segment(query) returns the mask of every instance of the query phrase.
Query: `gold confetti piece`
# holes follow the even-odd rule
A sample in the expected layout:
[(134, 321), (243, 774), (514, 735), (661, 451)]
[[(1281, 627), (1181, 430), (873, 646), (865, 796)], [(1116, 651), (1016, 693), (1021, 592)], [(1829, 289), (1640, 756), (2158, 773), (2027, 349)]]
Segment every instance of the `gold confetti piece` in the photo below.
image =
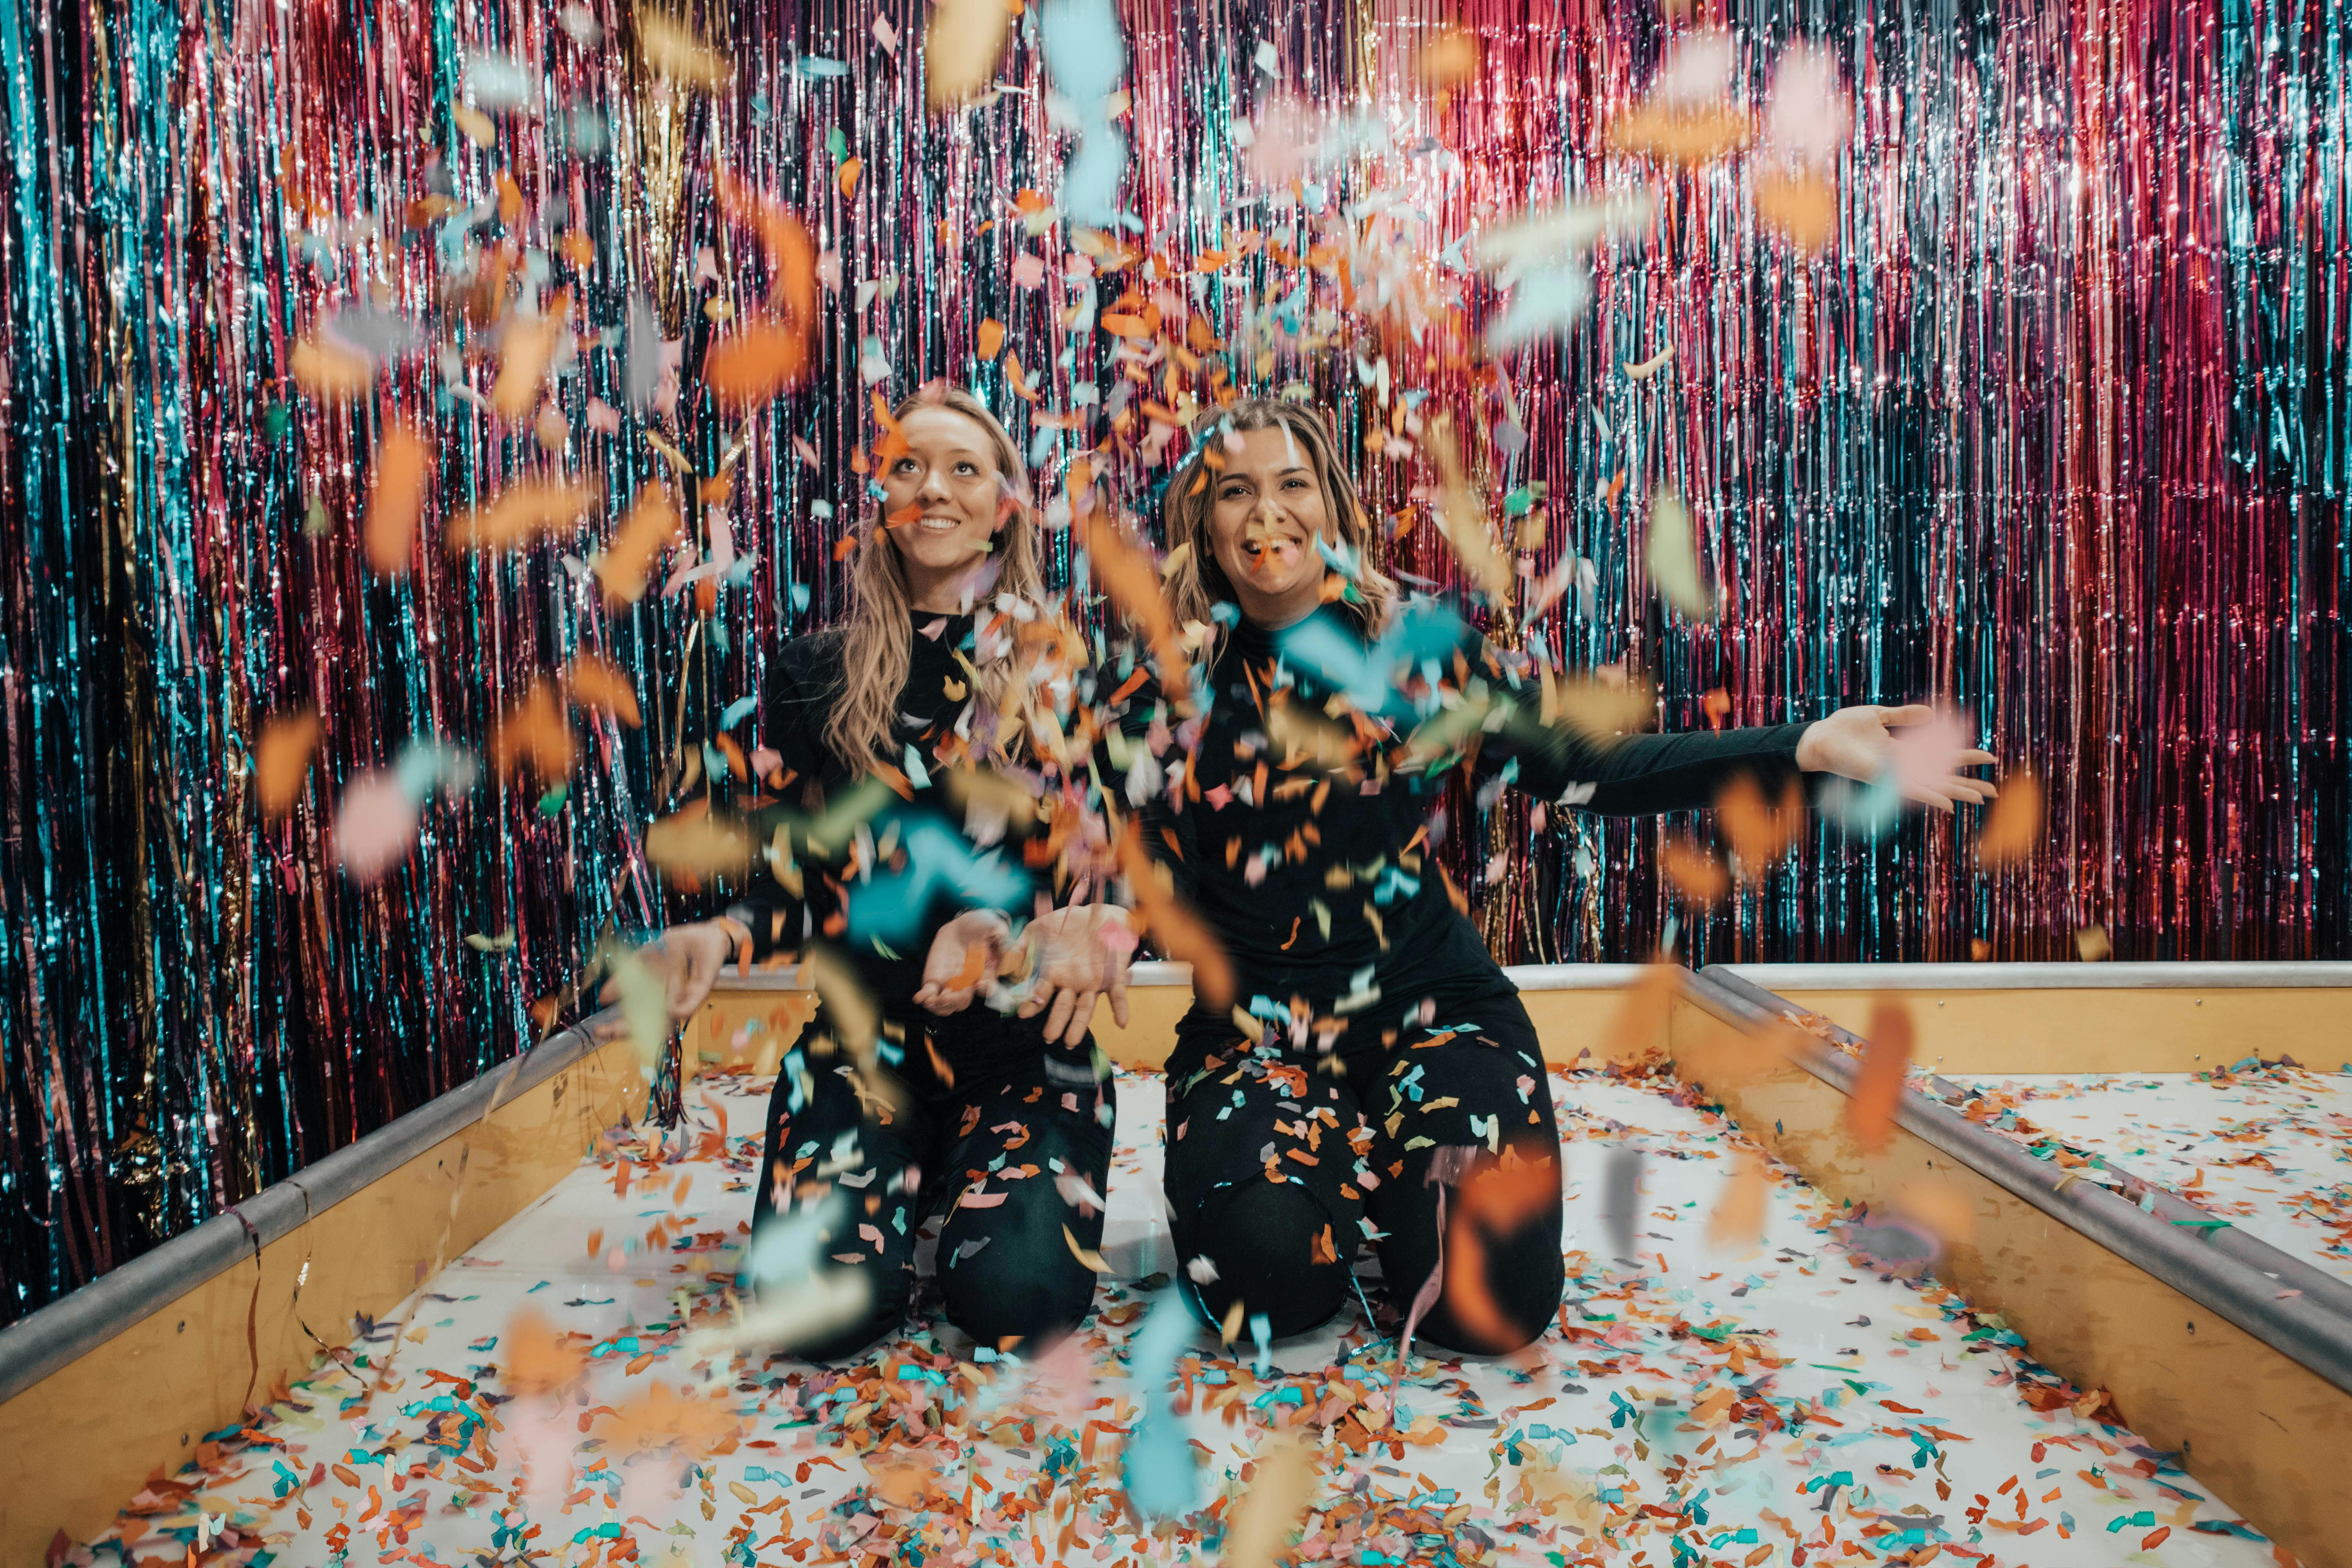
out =
[(541, 316), (510, 316), (500, 335), (500, 369), (490, 393), (490, 407), (500, 418), (518, 423), (536, 411), (545, 374), (564, 331), (569, 306), (568, 293), (558, 291)]
[(1646, 156), (1693, 167), (1741, 150), (1752, 141), (1753, 128), (1747, 114), (1736, 105), (1724, 103), (1691, 108), (1651, 102), (1619, 116), (1611, 126), (1604, 141), (1608, 151), (1624, 154)]
[(631, 728), (640, 727), (642, 720), (635, 686), (617, 667), (592, 654), (581, 654), (566, 668), (564, 678), (573, 705), (611, 712)]
[(1548, 668), (1542, 677), (1542, 714), (1545, 723), (1561, 723), (1593, 740), (1603, 741), (1648, 729), (1656, 718), (1655, 691), (1645, 679), (1613, 681), (1589, 675), (1557, 679)]
[(310, 396), (330, 404), (346, 404), (365, 392), (373, 380), (375, 368), (371, 358), (313, 336), (298, 341), (289, 358), (289, 370), (298, 387)]
[(738, 331), (712, 343), (704, 361), (704, 379), (715, 400), (733, 413), (756, 408), (799, 384), (806, 375), (810, 362), (806, 331), (768, 318), (748, 321)]
[(2077, 931), (2074, 940), (2081, 961), (2091, 963), (2103, 962), (2112, 959), (2113, 946), (2107, 931), (2102, 927), (2085, 927)]
[(291, 809), (307, 777), (320, 731), (320, 720), (314, 710), (305, 708), (271, 717), (265, 724), (252, 752), (259, 802), (265, 817), (278, 817)]
[(1742, 1251), (1760, 1241), (1768, 1205), (1769, 1183), (1762, 1162), (1754, 1152), (1742, 1151), (1727, 1178), (1708, 1221), (1707, 1241), (1720, 1251)]
[(608, 605), (635, 604), (646, 589), (651, 568), (663, 552), (681, 536), (681, 519), (669, 491), (659, 484), (648, 483), (640, 489), (606, 550), (593, 566)]
[(1443, 417), (1432, 420), (1424, 429), (1423, 445), (1441, 475), (1440, 494), (1433, 510), (1433, 519), (1474, 585), (1498, 607), (1509, 605), (1517, 582), (1512, 569), (1495, 545), (1486, 510), (1473, 492), (1465, 476), (1449, 423)]
[(1759, 224), (1783, 236), (1801, 252), (1812, 255), (1827, 247), (1837, 233), (1836, 193), (1830, 182), (1814, 173), (1759, 173), (1755, 183), (1754, 204)]
[(1670, 838), (1660, 847), (1661, 870), (1679, 892), (1701, 908), (1711, 908), (1729, 891), (1729, 876), (1724, 866), (1709, 852), (1699, 847), (1677, 838)]
[(647, 861), (666, 873), (698, 878), (741, 875), (749, 869), (751, 858), (751, 843), (740, 829), (712, 817), (707, 802), (702, 802), (653, 823), (646, 828), (644, 847)]
[(1692, 519), (1680, 499), (1662, 488), (1653, 495), (1644, 562), (1654, 593), (1694, 620), (1711, 621), (1716, 614), (1716, 595), (1701, 578)]
[(486, 503), (469, 510), (453, 521), (444, 537), (445, 547), (452, 553), (518, 549), (544, 538), (577, 531), (587, 511), (602, 499), (596, 483), (526, 479), (514, 484)]
[(1005, 0), (942, 0), (929, 15), (924, 40), (926, 105), (934, 112), (966, 105), (988, 89), (995, 78), (1009, 31), (1013, 7)]
[(1735, 777), (1719, 794), (1714, 805), (1717, 821), (1745, 876), (1757, 875), (1785, 856), (1802, 829), (1804, 816), (1802, 787), (1795, 778), (1788, 781), (1778, 807), (1767, 805), (1759, 785), (1744, 773)]
[(852, 157), (843, 161), (836, 173), (836, 183), (841, 195), (845, 199), (854, 196), (863, 167), (862, 158)]
[(451, 117), (456, 128), (478, 147), (488, 148), (495, 144), (497, 135), (496, 125), (487, 114), (468, 104), (458, 102), (451, 106)]
[(1977, 842), (1980, 865), (2003, 865), (2032, 860), (2043, 839), (2043, 795), (2038, 779), (2031, 771), (2019, 770), (2000, 779), (2000, 793), (1984, 816)]
[(1097, 1251), (1081, 1247), (1067, 1226), (1064, 1224), (1062, 1231), (1072, 1256), (1085, 1268), (1098, 1275), (1107, 1275), (1111, 1272), (1109, 1267)]
[(1866, 1036), (1866, 1042), (1845, 1109), (1845, 1121), (1865, 1151), (1873, 1154), (1883, 1153), (1889, 1144), (1915, 1047), (1915, 1031), (1907, 1005), (1897, 998), (1882, 995), (1874, 1001)]
[(644, 62), (655, 74), (681, 84), (714, 90), (726, 85), (732, 77), (732, 62), (724, 55), (712, 49), (677, 19), (640, 7), (635, 17), (637, 37)]
[(1245, 1312), (1244, 1303), (1237, 1299), (1231, 1305), (1221, 1325), (1221, 1341), (1223, 1345), (1230, 1346), (1235, 1342), (1244, 1324)]
[(1223, 1561), (1224, 1568), (1272, 1568), (1299, 1527), (1316, 1496), (1317, 1474), (1314, 1457), (1304, 1442), (1293, 1433), (1282, 1432), (1270, 1435), (1256, 1458), (1255, 1478), (1239, 1495), (1226, 1535)]
[(489, 753), (499, 777), (509, 777), (526, 767), (542, 782), (551, 784), (568, 776), (576, 760), (576, 742), (551, 683), (541, 679), (521, 701), (507, 710), (493, 731)]

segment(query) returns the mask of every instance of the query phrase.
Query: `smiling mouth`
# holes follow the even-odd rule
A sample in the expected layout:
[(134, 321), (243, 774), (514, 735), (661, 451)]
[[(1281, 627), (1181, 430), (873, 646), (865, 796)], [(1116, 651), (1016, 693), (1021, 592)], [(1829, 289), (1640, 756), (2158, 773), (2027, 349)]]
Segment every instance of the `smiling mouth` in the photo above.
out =
[(919, 531), (939, 533), (952, 532), (963, 527), (964, 520), (958, 518), (926, 516), (918, 520), (914, 525)]

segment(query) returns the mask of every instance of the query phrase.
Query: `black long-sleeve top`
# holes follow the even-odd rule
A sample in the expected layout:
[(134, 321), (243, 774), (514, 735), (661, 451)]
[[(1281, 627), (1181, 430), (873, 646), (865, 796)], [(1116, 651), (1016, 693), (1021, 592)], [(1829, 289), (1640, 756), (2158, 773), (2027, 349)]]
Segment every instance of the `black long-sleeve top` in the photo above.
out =
[[(1451, 1008), (1514, 991), (1468, 920), (1454, 909), (1430, 851), (1428, 830), (1450, 769), (1466, 764), (1476, 785), (1497, 780), (1565, 806), (1613, 816), (1660, 814), (1706, 806), (1734, 776), (1748, 773), (1771, 795), (1799, 772), (1794, 756), (1804, 724), (1598, 740), (1540, 720), (1538, 690), (1515, 677), (1484, 638), (1463, 633), (1443, 655), (1352, 672), (1305, 670), (1269, 634), (1244, 622), (1223, 637), (1206, 681), (1207, 711), (1171, 731), (1166, 712), (1140, 700), (1120, 717), (1122, 778), (1105, 782), (1139, 808), (1145, 845), (1222, 942), (1236, 973), (1236, 1006), (1307, 1037), (1345, 1019), (1339, 1049), (1362, 1049), (1429, 1003), (1441, 1027)], [(1348, 760), (1301, 742), (1298, 723), (1268, 723), (1269, 694), (1297, 717), (1324, 721), (1370, 701), (1367, 687), (1385, 688), (1386, 718), (1361, 724), (1362, 752)], [(1181, 1026), (1173, 1074), (1236, 1037), (1231, 1011), (1214, 1012), (1198, 1000)], [(1416, 722), (1418, 707), (1450, 716), (1456, 734), (1444, 755), (1416, 763), (1408, 742)], [(1352, 686), (1355, 702), (1333, 700), (1340, 686)], [(1163, 749), (1149, 761), (1155, 727)]]
[[(1037, 834), (1035, 825), (1010, 824), (995, 843), (976, 844), (965, 830), (971, 816), (943, 796), (942, 778), (973, 749), (958, 729), (971, 701), (971, 672), (957, 656), (971, 658), (974, 616), (915, 614), (908, 673), (897, 700), (892, 746), (877, 771), (854, 770), (827, 746), (823, 731), (844, 683), (844, 637), (823, 632), (787, 642), (763, 697), (765, 739), (781, 756), (781, 802), (751, 813), (751, 840), (761, 861), (727, 913), (751, 930), (755, 961), (824, 940), (845, 955), (898, 1037), (886, 1043), (885, 1057), (902, 1076), (920, 1085), (934, 1076), (920, 1040), (926, 1031), (957, 1077), (970, 1076), (1045, 1049), (1041, 1018), (1023, 1021), (978, 1002), (943, 1019), (913, 1003), (930, 945), (940, 928), (963, 910), (984, 906), (1026, 915), (1036, 884), (1024, 866), (1024, 846)], [(806, 830), (883, 774), (895, 774), (885, 808), (866, 821), (866, 837), (878, 859), (860, 880), (842, 855), (811, 850)], [(876, 935), (870, 924), (875, 910), (898, 911), (896, 941)], [(845, 837), (837, 822), (823, 837), (837, 847)], [(787, 862), (777, 854), (779, 826), (793, 854)]]

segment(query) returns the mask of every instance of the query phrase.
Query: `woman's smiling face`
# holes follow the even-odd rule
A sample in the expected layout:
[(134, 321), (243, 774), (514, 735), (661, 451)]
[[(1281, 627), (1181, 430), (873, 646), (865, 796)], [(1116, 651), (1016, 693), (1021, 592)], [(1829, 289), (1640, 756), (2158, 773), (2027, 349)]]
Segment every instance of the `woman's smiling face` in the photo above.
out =
[(1315, 543), (1331, 526), (1324, 490), (1305, 447), (1285, 427), (1246, 430), (1223, 440), (1224, 468), (1209, 470), (1213, 499), (1208, 519), (1209, 549), (1234, 590), (1240, 609), (1253, 623), (1274, 628), (1288, 626), (1313, 612), (1319, 605), (1325, 568)]
[(923, 600), (966, 574), (989, 550), (992, 536), (1003, 525), (1008, 510), (992, 441), (983, 426), (958, 411), (943, 407), (919, 407), (908, 412), (899, 427), (907, 448), (884, 464), (885, 516), (900, 553), (911, 596), (918, 607), (937, 608)]

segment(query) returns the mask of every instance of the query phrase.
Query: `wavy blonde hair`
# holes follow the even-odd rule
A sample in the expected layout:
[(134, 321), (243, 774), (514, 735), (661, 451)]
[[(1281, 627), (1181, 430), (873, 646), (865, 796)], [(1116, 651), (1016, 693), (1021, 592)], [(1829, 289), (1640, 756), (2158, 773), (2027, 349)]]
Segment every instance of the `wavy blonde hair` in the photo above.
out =
[(1238, 605), (1238, 599), (1213, 552), (1209, 523), (1214, 508), (1214, 468), (1209, 455), (1222, 450), (1223, 433), (1283, 428), (1304, 453), (1320, 488), (1330, 528), (1361, 564), (1355, 584), (1363, 604), (1338, 601), (1335, 607), (1358, 622), (1368, 635), (1377, 637), (1385, 627), (1400, 596), (1396, 584), (1372, 565), (1370, 552), (1376, 534), (1322, 414), (1307, 405), (1262, 396), (1237, 402), (1200, 430), (1190, 456), (1170, 481), (1162, 500), (1163, 533), (1168, 551), (1191, 546), (1167, 584), (1170, 606), (1179, 625), (1198, 623), (1214, 626), (1213, 605), (1220, 602)]
[[(852, 770), (865, 771), (891, 742), (901, 692), (908, 675), (914, 618), (896, 533), (871, 514), (860, 527), (842, 647), (843, 686), (824, 723), (824, 742)], [(966, 416), (984, 430), (1002, 480), (1014, 499), (1011, 515), (996, 535), (1001, 565), (993, 591), (1037, 603), (1044, 599), (1034, 511), (1029, 504), (1020, 451), (1003, 426), (977, 396), (963, 388), (949, 388), (942, 396), (910, 395), (898, 403), (891, 417), (901, 421), (919, 407), (945, 407)], [(1014, 667), (1008, 638), (1003, 651), (977, 665), (978, 689), (971, 696), (999, 709)]]

